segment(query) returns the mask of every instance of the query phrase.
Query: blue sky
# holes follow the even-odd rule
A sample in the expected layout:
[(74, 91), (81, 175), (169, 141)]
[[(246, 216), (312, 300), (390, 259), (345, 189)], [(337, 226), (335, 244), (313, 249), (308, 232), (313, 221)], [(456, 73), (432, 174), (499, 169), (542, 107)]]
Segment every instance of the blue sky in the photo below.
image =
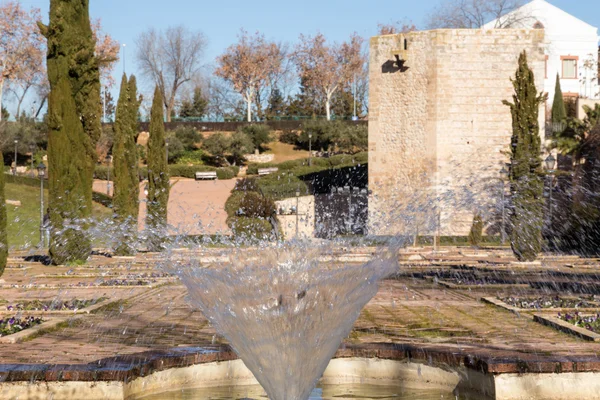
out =
[[(216, 56), (235, 41), (241, 27), (251, 32), (258, 30), (265, 34), (267, 38), (279, 41), (295, 42), (300, 34), (313, 34), (320, 31), (329, 39), (338, 41), (345, 40), (353, 31), (367, 38), (377, 33), (377, 23), (386, 23), (405, 19), (410, 20), (419, 27), (423, 25), (427, 15), (440, 2), (438, 0), (304, 0), (296, 2), (268, 0), (228, 0), (224, 1), (172, 0), (90, 0), (92, 18), (102, 18), (104, 30), (121, 43), (126, 43), (126, 65), (128, 73), (136, 72), (134, 59), (135, 39), (141, 32), (151, 27), (159, 29), (181, 24), (193, 29), (201, 30), (209, 40), (205, 60), (205, 64), (212, 64)], [(598, 9), (598, 0), (548, 0), (553, 4), (594, 26), (600, 26), (600, 13)], [(40, 8), (47, 19), (49, 0), (21, 0), (22, 5)], [(116, 68), (115, 75), (121, 77), (122, 64)]]

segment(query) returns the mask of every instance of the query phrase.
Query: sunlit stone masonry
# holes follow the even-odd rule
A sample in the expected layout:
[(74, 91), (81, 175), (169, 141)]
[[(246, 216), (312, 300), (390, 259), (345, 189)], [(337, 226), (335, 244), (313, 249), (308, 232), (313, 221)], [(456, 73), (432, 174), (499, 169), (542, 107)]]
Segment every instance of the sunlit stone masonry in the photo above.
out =
[[(502, 193), (509, 186), (502, 184), (502, 169), (508, 158), (512, 125), (510, 110), (502, 101), (512, 101), (513, 88), (510, 80), (515, 74), (519, 54), (526, 50), (530, 67), (534, 72), (539, 92), (543, 91), (545, 66), (543, 30), (498, 29), (494, 30), (437, 30), (373, 37), (370, 44), (369, 173), (369, 233), (377, 235), (405, 234), (410, 235), (467, 235), (476, 212), (481, 212), (487, 222), (486, 229), (498, 232)], [(544, 131), (544, 112), (540, 108), (540, 133)]]

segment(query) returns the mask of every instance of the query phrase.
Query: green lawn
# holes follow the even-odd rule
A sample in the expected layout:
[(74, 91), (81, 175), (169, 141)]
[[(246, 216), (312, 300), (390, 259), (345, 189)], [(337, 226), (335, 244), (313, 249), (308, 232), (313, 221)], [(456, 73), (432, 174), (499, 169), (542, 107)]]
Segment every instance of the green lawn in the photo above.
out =
[[(21, 202), (21, 206), (17, 206), (7, 205), (9, 246), (12, 248), (25, 248), (35, 246), (39, 243), (40, 209), (40, 192), (39, 188), (23, 185), (8, 183), (5, 186), (5, 195), (7, 200), (17, 200)], [(97, 203), (94, 203), (93, 213), (93, 217), (98, 220), (104, 220), (112, 214), (111, 210)], [(44, 202), (47, 206), (48, 191), (45, 189), (44, 198)]]

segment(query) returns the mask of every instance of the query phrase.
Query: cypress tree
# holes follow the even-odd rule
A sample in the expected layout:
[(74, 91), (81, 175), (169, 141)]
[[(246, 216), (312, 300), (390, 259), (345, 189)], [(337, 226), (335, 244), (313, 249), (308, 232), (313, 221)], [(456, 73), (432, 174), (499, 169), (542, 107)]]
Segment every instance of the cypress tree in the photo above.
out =
[(67, 262), (86, 260), (91, 251), (91, 242), (87, 229), (92, 208), (92, 191), (93, 175), (96, 158), (95, 146), (101, 132), (100, 120), (101, 110), (99, 72), (89, 15), (89, 0), (50, 0), (50, 22), (48, 26), (38, 22), (41, 33), (47, 38), (47, 70), (51, 90), (48, 99), (48, 139), (49, 211), (51, 226), (50, 253), (53, 263), (60, 264)]
[(167, 219), (167, 207), (168, 203), (170, 186), (167, 162), (166, 159), (166, 149), (164, 124), (163, 100), (160, 91), (156, 87), (151, 112), (151, 118), (149, 131), (148, 150), (148, 185), (146, 225), (148, 232), (148, 248), (152, 251), (160, 251), (163, 245), (166, 233)]
[(534, 261), (541, 250), (543, 219), (543, 177), (538, 117), (540, 104), (545, 101), (546, 96), (537, 92), (532, 70), (528, 67), (526, 54), (524, 51), (519, 57), (519, 63), (515, 78), (512, 82), (514, 88), (513, 103), (503, 102), (511, 108), (513, 133), (511, 140), (511, 160), (510, 175), (512, 207), (511, 218), (512, 231), (511, 236), (511, 245), (513, 252), (519, 261)]
[(567, 115), (562, 92), (560, 84), (560, 78), (557, 73), (556, 80), (555, 91), (554, 98), (551, 111), (551, 117), (552, 127), (553, 133), (561, 133), (562, 131), (561, 127), (564, 123), (567, 117)]
[(473, 222), (468, 238), (469, 244), (476, 247), (480, 244), (483, 238), (483, 221), (482, 217), (480, 213), (476, 213), (474, 217)]
[(125, 73), (122, 78), (114, 128), (114, 143), (113, 147), (114, 167), (114, 192), (113, 203), (118, 232), (116, 237), (118, 245), (115, 250), (115, 254), (122, 255), (132, 255), (135, 251), (135, 244), (137, 229), (137, 221), (139, 209), (139, 199), (138, 159), (135, 141), (138, 103), (135, 82), (135, 78), (130, 78), (131, 85), (127, 80)]
[[(2, 276), (6, 266), (8, 254), (8, 246), (7, 223), (7, 217), (5, 199), (5, 178), (4, 173), (0, 171), (0, 277)], [(2, 153), (0, 150), (0, 166), (4, 166), (4, 162)]]

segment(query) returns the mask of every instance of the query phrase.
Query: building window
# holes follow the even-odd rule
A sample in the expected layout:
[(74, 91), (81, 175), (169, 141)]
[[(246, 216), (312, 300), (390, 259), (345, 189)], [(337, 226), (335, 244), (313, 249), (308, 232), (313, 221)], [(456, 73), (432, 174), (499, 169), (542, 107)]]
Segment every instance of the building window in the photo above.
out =
[(544, 29), (544, 25), (540, 22), (538, 21), (533, 25), (533, 29)]
[(578, 57), (570, 56), (561, 56), (562, 70), (562, 79), (577, 79), (577, 67)]

